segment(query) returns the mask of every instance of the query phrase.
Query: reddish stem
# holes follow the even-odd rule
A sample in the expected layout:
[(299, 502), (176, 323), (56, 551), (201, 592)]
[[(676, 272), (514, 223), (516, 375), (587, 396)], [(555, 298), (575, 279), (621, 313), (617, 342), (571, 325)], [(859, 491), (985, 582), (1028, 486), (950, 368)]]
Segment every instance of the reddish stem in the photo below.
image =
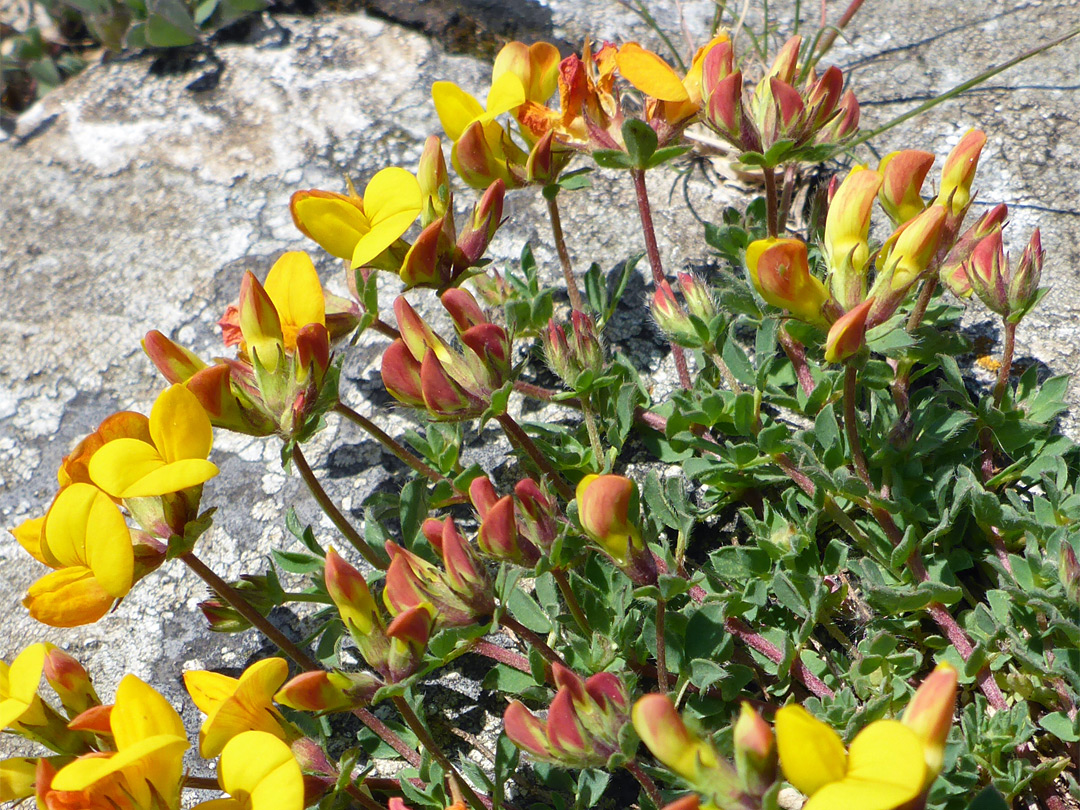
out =
[[(645, 171), (641, 169), (632, 169), (631, 173), (634, 183), (639, 213), (646, 245), (646, 249), (655, 283), (658, 287), (666, 281), (656, 237), (645, 178)], [(685, 354), (683, 348), (671, 342), (672, 354), (681, 385), (685, 389), (690, 389), (692, 384), (687, 365)]]
[(481, 639), (473, 642), (472, 651), (478, 654), (528, 674), (532, 672), (528, 659), (518, 653), (506, 649), (486, 640)]

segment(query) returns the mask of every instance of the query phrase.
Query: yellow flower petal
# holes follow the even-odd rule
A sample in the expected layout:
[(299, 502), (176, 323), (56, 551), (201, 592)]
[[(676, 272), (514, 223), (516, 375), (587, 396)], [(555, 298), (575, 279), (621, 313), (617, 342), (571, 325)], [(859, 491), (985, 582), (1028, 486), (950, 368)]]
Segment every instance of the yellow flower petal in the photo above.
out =
[(159, 395), (156, 400), (150, 414), (150, 430), (154, 445), (166, 463), (170, 463), (185, 459), (206, 459), (212, 447), (213, 435), (209, 419), (197, 398), (184, 384), (174, 384)]
[(508, 72), (501, 75), (493, 81), (487, 97), (486, 111), (479, 120), (490, 120), (502, 114), (515, 109), (526, 102), (526, 90), (519, 76)]
[(291, 206), (294, 217), (305, 232), (330, 254), (341, 259), (350, 259), (357, 243), (370, 229), (370, 222), (357, 202), (344, 195), (318, 191), (296, 193), (293, 198)]
[(222, 674), (208, 671), (189, 670), (183, 673), (184, 685), (197, 708), (203, 713), (209, 715), (236, 691), (238, 680)]
[(484, 110), (479, 101), (452, 82), (439, 81), (432, 84), (432, 96), (441, 125), (449, 138), (455, 142), (460, 138), (466, 127), (483, 114)]
[(0, 729), (6, 728), (16, 722), (27, 712), (37, 696), (37, 690), (41, 680), (46, 652), (45, 644), (38, 643), (25, 648), (6, 669), (6, 684), (0, 682), (0, 720)]
[(634, 43), (627, 43), (620, 48), (616, 57), (618, 68), (623, 77), (639, 90), (647, 95), (660, 100), (677, 102), (689, 100), (689, 96), (680, 77), (662, 58)]
[(26, 520), (13, 530), (12, 533), (22, 548), (40, 562), (47, 564), (41, 549), (45, 516)]
[(308, 254), (302, 251), (292, 251), (283, 254), (271, 268), (263, 287), (278, 310), (286, 351), (296, 350), (296, 333), (306, 325), (314, 323), (325, 325), (325, 297), (318, 274)]
[(132, 438), (121, 438), (109, 442), (99, 449), (90, 459), (89, 469), (91, 478), (96, 485), (110, 495), (117, 498), (125, 497), (124, 493), (140, 480), (165, 464), (164, 460), (154, 445)]
[(27, 608), (32, 618), (41, 623), (54, 627), (75, 627), (95, 622), (106, 614), (116, 599), (104, 590), (87, 567), (76, 566), (51, 572), (31, 585), (22, 604)]
[[(831, 727), (813, 717), (802, 706), (790, 705), (782, 708), (776, 713), (775, 726), (779, 758), (784, 775), (791, 784), (806, 795), (813, 796), (825, 786), (843, 779), (847, 771), (847, 757), (841, 739)], [(840, 808), (830, 806), (830, 810), (840, 810)]]
[[(129, 747), (107, 757), (80, 757), (60, 770), (53, 779), (51, 788), (58, 791), (81, 791), (111, 775), (149, 761), (151, 757), (160, 756), (176, 760), (178, 764), (188, 745), (187, 739), (173, 735), (160, 735), (138, 741)], [(138, 785), (137, 780), (127, 779), (128, 787), (137, 789), (146, 785)]]
[(364, 194), (364, 210), (371, 223), (371, 230), (358, 241), (352, 256), (352, 268), (361, 267), (372, 261), (404, 234), (422, 210), (423, 194), (418, 181), (410, 172), (397, 167), (389, 167), (378, 172), (367, 185)]
[(58, 567), (85, 567), (91, 570), (101, 588), (115, 598), (123, 597), (130, 589), (133, 578), (134, 556), (130, 534), (123, 517), (116, 505), (100, 490), (89, 484), (75, 483), (60, 492), (49, 511), (46, 522), (42, 550), (43, 556)]
[(166, 465), (146, 475), (122, 492), (123, 498), (153, 497), (181, 491), (199, 485), (216, 476), (220, 470), (213, 463), (203, 459), (185, 459)]
[(9, 758), (0, 761), (0, 802), (16, 802), (34, 795), (34, 785), (36, 777), (37, 758)]
[(223, 749), (227, 742), (246, 730), (263, 731), (280, 738), (286, 734), (280, 723), (279, 716), (272, 706), (272, 698), (285, 681), (288, 674), (288, 663), (282, 658), (271, 658), (258, 662), (247, 669), (237, 681), (233, 694), (219, 703), (208, 716), (200, 730), (200, 753), (205, 759), (217, 756)]
[(248, 731), (238, 735), (225, 746), (219, 766), (219, 781), (225, 791), (232, 795), (246, 795), (250, 797), (250, 810), (302, 810), (304, 803), (303, 779), (299, 765), (288, 746), (273, 735), (259, 731)]
[(115, 704), (110, 717), (110, 722), (117, 748), (122, 751), (141, 740), (162, 735), (185, 737), (186, 733), (183, 723), (175, 709), (154, 689), (133, 675), (127, 675), (121, 681), (116, 692)]

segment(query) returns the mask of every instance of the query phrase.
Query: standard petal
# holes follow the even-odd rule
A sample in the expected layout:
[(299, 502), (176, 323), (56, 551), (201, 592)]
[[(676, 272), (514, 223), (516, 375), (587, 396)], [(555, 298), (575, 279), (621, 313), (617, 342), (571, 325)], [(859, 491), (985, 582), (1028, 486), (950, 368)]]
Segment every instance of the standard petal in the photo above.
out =
[(217, 707), (234, 693), (238, 684), (237, 679), (216, 672), (191, 670), (183, 673), (184, 685), (197, 708), (203, 713), (209, 715), (215, 711)]
[[(920, 793), (923, 785), (926, 767), (922, 743), (914, 731), (895, 719), (872, 722), (858, 734), (850, 746), (847, 775), (843, 782), (851, 785), (852, 795), (860, 797), (860, 801), (850, 805), (867, 810), (887, 810), (905, 803)], [(879, 797), (874, 804), (870, 796)], [(821, 807), (834, 807), (827, 803)]]
[(106, 614), (114, 602), (114, 597), (105, 591), (98, 582), (88, 567), (76, 566), (54, 571), (37, 580), (29, 589), (23, 604), (36, 621), (54, 627), (75, 627), (95, 622)]
[(396, 167), (389, 167), (379, 171), (369, 182), (364, 193), (364, 208), (374, 226), (390, 218), (412, 211), (413, 218), (419, 215), (422, 205), (423, 194), (416, 177), (406, 170)]
[(126, 675), (117, 687), (115, 703), (110, 719), (110, 723), (118, 750), (123, 751), (145, 739), (161, 736), (185, 737), (186, 732), (182, 721), (175, 709), (154, 689), (133, 675)]
[(665, 101), (687, 101), (689, 96), (681, 79), (675, 72), (662, 58), (634, 43), (627, 43), (619, 49), (616, 59), (619, 71), (634, 87), (649, 96)]
[(785, 776), (792, 785), (808, 796), (813, 796), (825, 786), (843, 779), (847, 771), (847, 757), (841, 739), (831, 727), (813, 717), (802, 706), (790, 705), (782, 708), (776, 713), (775, 726), (780, 763)]
[(515, 109), (526, 102), (526, 91), (521, 79), (515, 74), (508, 72), (499, 76), (492, 84), (487, 97), (487, 110), (481, 120), (490, 120), (499, 115)]
[(185, 459), (207, 459), (212, 446), (212, 427), (208, 417), (195, 395), (184, 385), (176, 384), (167, 389), (158, 396), (150, 414), (150, 431), (155, 446), (165, 462), (170, 463)]
[[(264, 288), (276, 307), (280, 318), (287, 348), (295, 348), (295, 333), (305, 325), (315, 323), (325, 326), (325, 297), (318, 274), (308, 254), (302, 251), (291, 251), (282, 255), (272, 267), (264, 284)], [(289, 346), (290, 331), (293, 345)]]
[(203, 483), (218, 474), (219, 470), (213, 463), (203, 459), (186, 459), (162, 466), (146, 475), (123, 491), (122, 498), (153, 497), (181, 491)]
[(452, 82), (439, 81), (432, 84), (432, 96), (441, 125), (449, 138), (453, 141), (457, 141), (467, 126), (483, 114), (484, 110), (479, 101)]
[[(90, 476), (94, 483), (108, 494), (118, 498), (122, 497), (125, 490), (150, 473), (164, 465), (165, 461), (154, 446), (140, 440), (128, 438), (122, 438), (107, 443), (92, 456), (89, 466)], [(47, 538), (49, 520), (46, 524)], [(66, 492), (78, 485), (72, 485)]]

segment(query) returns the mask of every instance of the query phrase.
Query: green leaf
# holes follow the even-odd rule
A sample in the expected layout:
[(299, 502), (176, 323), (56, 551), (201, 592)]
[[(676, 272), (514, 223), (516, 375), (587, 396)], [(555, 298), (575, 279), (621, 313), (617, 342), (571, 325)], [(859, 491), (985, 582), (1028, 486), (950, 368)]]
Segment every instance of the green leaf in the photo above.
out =
[(647, 123), (638, 119), (630, 118), (623, 123), (621, 131), (626, 148), (629, 161), (631, 167), (643, 170), (649, 168), (649, 163), (657, 148), (657, 134)]
[(275, 549), (271, 549), (271, 554), (276, 564), (285, 571), (294, 574), (310, 574), (323, 569), (323, 560), (302, 552), (288, 552)]
[(1039, 719), (1039, 725), (1064, 742), (1075, 742), (1080, 741), (1080, 719), (1072, 720), (1063, 712), (1054, 712), (1045, 715)]
[(575, 803), (575, 810), (582, 810), (595, 807), (598, 803), (606, 788), (611, 776), (607, 771), (596, 769), (587, 769), (580, 773), (577, 784), (577, 793)]
[(1010, 810), (1009, 805), (995, 787), (991, 786), (986, 786), (968, 806), (967, 810)]
[(648, 161), (646, 168), (651, 169), (661, 165), (682, 155), (689, 151), (691, 147), (687, 146), (668, 146), (657, 150)]
[(511, 590), (508, 602), (509, 610), (518, 621), (532, 631), (543, 634), (551, 632), (552, 626), (548, 617), (532, 597), (519, 587)]
[(198, 40), (199, 32), (188, 10), (181, 0), (147, 0), (148, 15), (146, 33), (146, 42), (156, 47), (177, 47), (192, 44)]
[(603, 168), (624, 170), (634, 168), (633, 163), (626, 153), (618, 150), (597, 150), (592, 153), (593, 160), (596, 164)]

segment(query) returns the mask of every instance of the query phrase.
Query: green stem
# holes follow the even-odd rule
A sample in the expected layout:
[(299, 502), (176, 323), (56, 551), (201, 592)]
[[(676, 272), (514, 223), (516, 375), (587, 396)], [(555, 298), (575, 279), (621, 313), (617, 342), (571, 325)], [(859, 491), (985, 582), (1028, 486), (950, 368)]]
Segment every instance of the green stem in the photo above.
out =
[(659, 692), (667, 694), (668, 690), (668, 674), (666, 664), (666, 650), (665, 619), (666, 607), (663, 596), (658, 596), (656, 602), (656, 641), (657, 679)]
[(557, 663), (565, 667), (569, 668), (565, 660), (535, 633), (527, 628), (506, 612), (499, 619), (500, 624), (519, 636), (524, 642), (536, 648), (541, 655), (550, 663)]
[(1000, 408), (1004, 398), (1014, 356), (1015, 344), (1016, 323), (1005, 320), (1003, 325), (1005, 343), (997, 380), (993, 394), (995, 408)]
[(916, 304), (909, 316), (905, 330), (912, 335), (921, 323), (924, 317), (930, 302), (937, 288), (938, 280), (936, 275), (930, 277), (924, 282), (917, 299)]
[(575, 279), (571, 260), (566, 244), (556, 197), (552, 196), (546, 200), (554, 240), (572, 309), (579, 311), (584, 311), (582, 298)]
[(379, 570), (386, 570), (387, 564), (363, 538), (336, 506), (318, 481), (302, 452), (298, 444), (294, 444), (292, 450), (292, 459), (301, 476), (315, 500), (342, 534), (364, 558), (370, 565)]
[(317, 670), (322, 668), (315, 660), (285, 635), (257, 610), (234, 588), (214, 572), (191, 551), (179, 558), (216, 593), (248, 622), (257, 629), (298, 665), (305, 670)]
[(339, 402), (333, 409), (337, 412), (358, 425), (378, 441), (400, 460), (415, 471), (437, 483), (447, 478), (431, 467), (378, 427), (375, 423), (344, 404)]
[(848, 364), (845, 369), (845, 378), (843, 398), (844, 416), (844, 425), (855, 470), (862, 481), (873, 491), (873, 485), (859, 435), (856, 405), (856, 396), (857, 370), (854, 365)]
[(323, 604), (329, 605), (334, 603), (327, 594), (295, 592), (285, 592), (284, 597), (285, 601), (292, 602)]
[[(654, 282), (658, 287), (666, 281), (654, 228), (645, 177), (645, 170), (632, 168), (631, 173), (635, 189), (637, 202), (647, 253), (652, 271)], [(672, 354), (681, 385), (685, 389), (689, 390), (692, 386), (683, 348), (672, 342), (671, 346)]]
[(456, 783), (459, 788), (473, 810), (487, 810), (483, 802), (438, 745), (420, 719), (415, 713), (403, 696), (393, 696), (392, 701), (407, 724), (421, 743)]
[(592, 633), (588, 620), (576, 596), (573, 591), (566, 570), (556, 568), (552, 570), (552, 574), (572, 616), (579, 628), (586, 637), (590, 637)]
[(548, 476), (565, 501), (574, 500), (574, 491), (515, 420), (506, 412), (496, 417), (511, 443), (527, 455), (540, 470)]
[(586, 426), (595, 461), (595, 468), (598, 473), (603, 470), (605, 463), (605, 458), (602, 447), (594, 413), (591, 404), (591, 398), (587, 396), (582, 399), (582, 413)]

